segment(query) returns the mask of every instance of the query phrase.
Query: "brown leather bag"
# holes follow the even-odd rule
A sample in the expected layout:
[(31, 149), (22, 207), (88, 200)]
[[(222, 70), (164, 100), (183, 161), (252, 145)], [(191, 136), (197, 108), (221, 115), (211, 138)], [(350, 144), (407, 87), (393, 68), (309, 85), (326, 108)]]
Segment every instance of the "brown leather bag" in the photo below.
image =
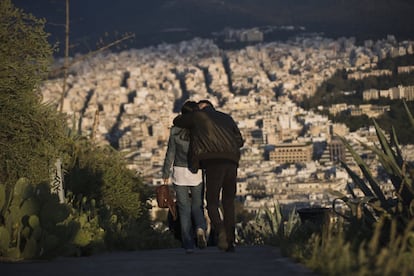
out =
[(176, 220), (177, 216), (176, 204), (175, 203), (174, 198), (170, 190), (169, 185), (163, 184), (161, 185), (156, 187), (156, 196), (158, 207), (163, 208), (169, 208), (174, 220)]
[(168, 208), (169, 204), (169, 201), (173, 199), (172, 198), (169, 187), (168, 185), (162, 184), (164, 185), (157, 186), (156, 189), (156, 197), (158, 205), (158, 207), (163, 208)]

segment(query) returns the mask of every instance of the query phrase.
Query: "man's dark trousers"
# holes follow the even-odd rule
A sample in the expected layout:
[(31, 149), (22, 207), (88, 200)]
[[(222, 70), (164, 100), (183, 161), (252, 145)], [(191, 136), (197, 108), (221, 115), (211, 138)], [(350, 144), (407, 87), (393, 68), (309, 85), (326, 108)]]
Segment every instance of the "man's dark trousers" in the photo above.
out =
[[(205, 169), (206, 185), (206, 192), (207, 208), (210, 220), (214, 228), (218, 231), (224, 228), (226, 233), (227, 239), (229, 246), (233, 245), (235, 238), (235, 204), (234, 202), (236, 193), (237, 173), (237, 164), (228, 160), (220, 159), (216, 159), (214, 160), (208, 160), (207, 162), (203, 162), (203, 168)], [(219, 211), (220, 203), (220, 191), (222, 196), (223, 220), (221, 219)]]

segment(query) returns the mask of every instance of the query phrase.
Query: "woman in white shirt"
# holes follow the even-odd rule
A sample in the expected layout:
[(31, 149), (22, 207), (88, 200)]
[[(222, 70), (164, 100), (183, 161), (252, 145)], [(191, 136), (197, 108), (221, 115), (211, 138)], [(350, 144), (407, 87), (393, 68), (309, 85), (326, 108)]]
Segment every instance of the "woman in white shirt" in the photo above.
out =
[[(181, 230), (182, 245), (187, 253), (193, 253), (195, 246), (195, 240), (197, 240), (197, 246), (204, 249), (207, 245), (206, 238), (206, 221), (204, 215), (204, 209), (203, 205), (204, 199), (204, 185), (202, 179), (202, 174), (201, 169), (194, 173), (189, 170), (188, 152), (190, 140), (189, 135), (189, 130), (173, 126), (170, 131), (168, 146), (162, 170), (162, 177), (165, 184), (168, 184), (170, 176), (176, 193), (177, 204)], [(190, 101), (186, 101), (181, 109), (181, 113), (184, 114), (198, 110), (198, 106), (196, 102)]]

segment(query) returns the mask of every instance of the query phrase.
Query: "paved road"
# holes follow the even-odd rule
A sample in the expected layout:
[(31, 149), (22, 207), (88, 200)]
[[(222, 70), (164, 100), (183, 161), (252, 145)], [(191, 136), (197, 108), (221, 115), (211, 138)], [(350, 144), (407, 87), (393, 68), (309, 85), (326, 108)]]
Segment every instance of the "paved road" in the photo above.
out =
[(217, 276), (224, 275), (228, 276), (235, 275), (240, 276), (247, 275), (251, 276), (294, 275), (315, 275), (301, 265), (281, 256), (278, 248), (267, 246), (243, 246), (237, 247), (235, 253), (227, 253), (220, 251), (215, 247), (208, 247), (202, 250), (197, 250), (192, 254), (185, 254), (183, 249), (179, 248), (156, 250), (108, 253), (78, 258), (58, 258), (51, 261), (31, 261), (20, 263), (0, 263), (0, 275), (5, 276), (16, 275), (20, 276), (29, 275), (73, 276), (92, 275), (123, 275), (130, 276), (149, 275), (154, 276), (158, 275), (201, 276)]

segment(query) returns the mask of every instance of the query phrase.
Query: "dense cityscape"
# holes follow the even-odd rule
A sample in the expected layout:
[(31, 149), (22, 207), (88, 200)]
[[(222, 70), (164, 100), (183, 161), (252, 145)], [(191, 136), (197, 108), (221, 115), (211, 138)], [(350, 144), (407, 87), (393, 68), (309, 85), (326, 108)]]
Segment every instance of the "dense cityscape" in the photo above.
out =
[[(391, 188), (390, 179), (382, 178), (376, 161), (358, 142), (363, 142), (370, 145), (376, 142), (375, 128), (369, 127), (352, 132), (346, 125), (333, 122), (315, 111), (302, 109), (297, 103), (304, 97), (311, 97), (321, 83), (328, 79), (338, 70), (346, 69), (349, 78), (360, 78), (366, 75), (386, 75), (390, 72), (377, 69), (376, 65), (381, 59), (414, 53), (414, 41), (398, 41), (391, 35), (376, 41), (368, 40), (358, 46), (354, 38), (331, 39), (315, 34), (297, 36), (284, 42), (261, 42), (260, 30), (231, 31), (232, 39), (259, 42), (238, 50), (221, 50), (213, 40), (197, 38), (175, 44), (163, 44), (141, 49), (132, 49), (117, 53), (106, 52), (73, 65), (67, 80), (68, 89), (64, 96), (62, 110), (67, 113), (70, 124), (73, 120), (80, 131), (98, 143), (110, 144), (124, 153), (131, 169), (137, 172), (150, 185), (161, 184), (161, 169), (166, 151), (169, 129), (182, 103), (188, 99), (197, 100), (208, 99), (215, 104), (216, 109), (230, 113), (237, 123), (245, 139), (240, 166), (237, 194), (245, 209), (254, 213), (264, 206), (272, 206), (276, 200), (286, 209), (314, 206), (331, 206), (334, 197), (329, 191), (334, 190), (346, 193), (346, 185), (352, 182), (347, 173), (337, 161), (344, 160), (352, 166), (353, 160), (338, 137), (347, 139), (377, 175), (385, 192)], [(414, 100), (414, 88), (398, 86), (387, 91), (371, 90), (363, 92), (365, 100), (375, 97)], [(347, 109), (354, 113), (375, 117), (388, 110), (386, 106), (349, 106), (344, 103), (329, 107), (329, 112), (334, 113)], [(41, 89), (44, 102), (59, 103), (62, 95), (62, 78), (48, 80)], [(406, 144), (403, 148), (407, 160), (414, 160), (414, 147)], [(409, 66), (398, 69), (405, 73), (413, 69)]]

